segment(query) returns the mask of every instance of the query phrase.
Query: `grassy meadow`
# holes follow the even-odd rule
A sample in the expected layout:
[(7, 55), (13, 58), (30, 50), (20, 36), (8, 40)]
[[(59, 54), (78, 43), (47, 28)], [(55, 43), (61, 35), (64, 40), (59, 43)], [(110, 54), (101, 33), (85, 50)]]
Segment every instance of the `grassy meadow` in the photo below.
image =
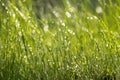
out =
[(0, 0), (0, 80), (120, 80), (120, 0), (57, 0), (27, 0)]

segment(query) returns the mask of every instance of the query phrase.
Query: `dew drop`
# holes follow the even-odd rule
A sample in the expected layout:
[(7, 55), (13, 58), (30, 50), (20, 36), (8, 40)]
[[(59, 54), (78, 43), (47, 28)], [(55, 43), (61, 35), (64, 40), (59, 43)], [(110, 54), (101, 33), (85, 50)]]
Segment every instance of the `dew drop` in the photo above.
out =
[(62, 26), (65, 26), (65, 24), (66, 23), (62, 22)]
[(18, 32), (19, 36), (22, 36), (22, 32), (20, 31)]
[(53, 14), (57, 17), (59, 17), (59, 13), (55, 11), (53, 11)]
[(98, 19), (98, 17), (97, 16), (93, 16), (94, 19)]
[(68, 12), (65, 13), (68, 18), (72, 17), (70, 16), (72, 15)]
[(32, 34), (35, 34), (35, 30), (32, 30)]
[(46, 25), (44, 27), (44, 31), (47, 32), (49, 27), (50, 26)]
[(6, 10), (8, 10), (8, 7), (5, 7)]
[(108, 47), (108, 44), (106, 44), (106, 47)]
[(99, 14), (103, 12), (102, 8), (99, 6), (97, 7), (96, 8), (96, 12)]
[(3, 4), (2, 2), (2, 6), (5, 6), (4, 2)]

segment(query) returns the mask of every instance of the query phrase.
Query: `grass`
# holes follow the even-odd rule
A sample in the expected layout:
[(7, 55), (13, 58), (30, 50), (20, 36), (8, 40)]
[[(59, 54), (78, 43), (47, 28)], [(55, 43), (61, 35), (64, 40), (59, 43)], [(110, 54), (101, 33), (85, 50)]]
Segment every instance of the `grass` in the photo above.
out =
[[(61, 1), (63, 6), (61, 9), (59, 6), (53, 8), (49, 8), (48, 13), (44, 14), (44, 10), (39, 13), (40, 19), (36, 17), (37, 10), (34, 11), (33, 6), (32, 8), (33, 3), (31, 0), (17, 1), (13, 0), (9, 1), (5, 0), (0, 0), (0, 80), (112, 80), (119, 80), (120, 78), (120, 39), (120, 9), (119, 5), (120, 1), (119, 0), (111, 1), (113, 0), (103, 1), (98, 1), (97, 5), (95, 6), (88, 0), (83, 1), (79, 3), (75, 0), (73, 2), (69, 0), (65, 0)], [(101, 12), (97, 12), (100, 10), (101, 8)]]

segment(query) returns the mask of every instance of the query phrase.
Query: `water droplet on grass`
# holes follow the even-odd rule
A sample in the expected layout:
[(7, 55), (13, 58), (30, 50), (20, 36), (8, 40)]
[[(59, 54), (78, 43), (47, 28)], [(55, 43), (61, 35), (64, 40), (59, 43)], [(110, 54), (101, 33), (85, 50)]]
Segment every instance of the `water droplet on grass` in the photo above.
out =
[(106, 44), (106, 48), (107, 47), (110, 45)]
[(62, 22), (62, 26), (65, 26), (65, 24), (66, 23)]
[(19, 36), (22, 36), (22, 32), (20, 31), (18, 32)]
[(57, 17), (59, 17), (59, 13), (55, 11), (53, 11), (53, 14)]
[(47, 32), (49, 27), (50, 26), (46, 25), (44, 27), (44, 31)]
[(70, 16), (72, 15), (68, 12), (65, 13), (68, 18), (72, 17)]
[(3, 23), (7, 23), (7, 19), (5, 19), (4, 18)]
[(15, 18), (15, 14), (12, 14), (13, 18)]
[(68, 44), (69, 46), (71, 42), (69, 40)]
[(99, 6), (97, 7), (96, 8), (96, 12), (99, 14), (103, 12), (103, 9)]
[(24, 58), (25, 59), (28, 57), (25, 55)]
[(18, 28), (20, 27), (20, 24), (17, 19), (15, 21), (17, 29)]
[(93, 20), (93, 17), (90, 17), (91, 20)]
[(75, 35), (75, 34), (72, 30), (68, 29), (68, 31), (70, 34)]
[(32, 34), (35, 34), (35, 30), (32, 30)]
[(1, 46), (1, 50), (3, 47), (4, 46)]
[(87, 19), (90, 19), (90, 17), (87, 17)]
[(98, 65), (95, 66), (98, 67)]
[(3, 4), (2, 2), (2, 6), (5, 6), (4, 2)]
[(75, 57), (74, 55), (74, 59), (77, 59), (76, 55)]
[(32, 22), (30, 21), (32, 20), (28, 20), (28, 23)]
[(98, 17), (97, 16), (93, 16), (94, 19), (98, 19)]
[(78, 69), (78, 65), (77, 66), (76, 64), (75, 69)]
[(58, 30), (59, 31), (61, 31), (60, 27)]
[(19, 28), (20, 26), (19, 22), (16, 26), (17, 27)]
[(9, 13), (7, 10), (7, 15)]
[(8, 10), (8, 7), (5, 7), (6, 10)]
[(25, 48), (24, 45), (21, 45), (21, 48), (24, 49)]
[(87, 17), (88, 20), (97, 20), (99, 18), (96, 16), (90, 16), (92, 17)]
[(31, 53), (32, 51), (32, 47), (29, 47), (30, 51)]

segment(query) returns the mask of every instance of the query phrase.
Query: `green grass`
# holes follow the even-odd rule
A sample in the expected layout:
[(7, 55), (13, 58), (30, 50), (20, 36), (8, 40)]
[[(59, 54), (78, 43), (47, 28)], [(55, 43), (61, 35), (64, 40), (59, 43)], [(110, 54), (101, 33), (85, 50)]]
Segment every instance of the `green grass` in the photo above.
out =
[[(44, 14), (44, 10), (43, 12), (41, 7), (40, 11), (41, 11), (39, 15), (40, 19), (36, 17), (37, 10), (33, 9), (33, 1), (29, 0), (17, 0), (19, 1), (13, 0), (8, 1), (6, 0), (0, 0), (0, 80), (112, 80), (119, 80), (120, 78), (120, 20), (120, 0), (115, 0), (115, 2), (111, 0), (98, 1), (97, 6), (93, 6), (92, 2), (88, 0), (78, 2), (78, 0), (71, 1), (69, 0), (62, 0), (61, 2), (63, 7), (61, 9), (58, 4), (53, 8), (49, 8), (47, 13)], [(102, 11), (97, 13), (97, 7), (101, 8)]]

